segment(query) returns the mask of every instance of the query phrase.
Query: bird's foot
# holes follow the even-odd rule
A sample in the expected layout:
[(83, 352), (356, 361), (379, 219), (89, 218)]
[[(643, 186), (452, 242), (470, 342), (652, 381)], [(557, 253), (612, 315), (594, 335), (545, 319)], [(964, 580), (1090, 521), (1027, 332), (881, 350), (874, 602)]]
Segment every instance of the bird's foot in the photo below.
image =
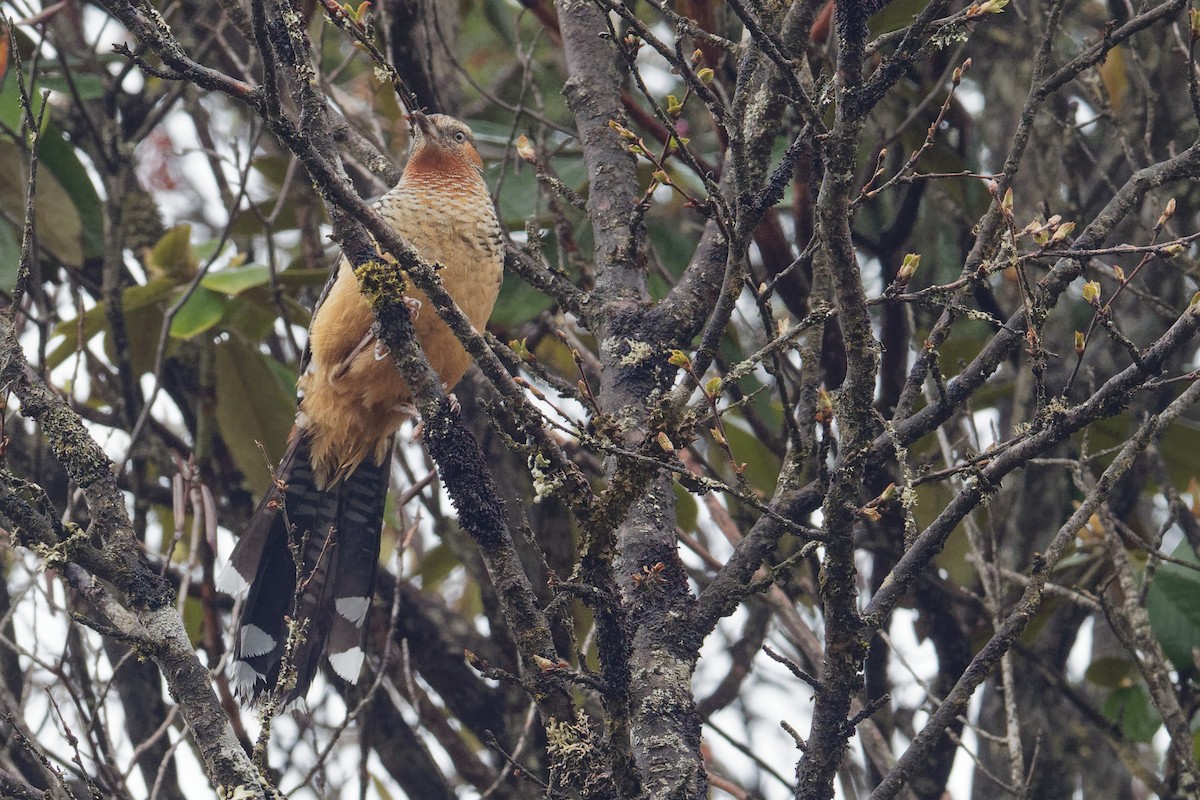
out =
[(424, 302), (416, 298), (405, 295), (404, 302), (410, 314), (410, 320), (414, 322), (418, 319)]
[(373, 352), (375, 361), (379, 361), (385, 359), (390, 353), (390, 352), (386, 345), (380, 340), (375, 340)]

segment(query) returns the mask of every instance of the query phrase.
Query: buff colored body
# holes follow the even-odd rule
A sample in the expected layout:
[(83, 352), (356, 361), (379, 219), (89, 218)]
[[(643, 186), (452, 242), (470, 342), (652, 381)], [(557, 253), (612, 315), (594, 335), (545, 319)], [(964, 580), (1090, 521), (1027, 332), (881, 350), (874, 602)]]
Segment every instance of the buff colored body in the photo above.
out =
[[(373, 317), (345, 258), (311, 324), (307, 366), (299, 382), (301, 397), (295, 428), (273, 484), (243, 534), (217, 587), (244, 600), (237, 621), (230, 672), (235, 690), (253, 702), (270, 693), (285, 705), (302, 700), (324, 656), (340, 678), (356, 683), (365, 657), (365, 623), (371, 604), (390, 465), (387, 458), (392, 436), (411, 411), (409, 389), (371, 333)], [(412, 113), (414, 148), (400, 181), (378, 204), (380, 213), (426, 261), (440, 264), (444, 286), (477, 330), (484, 328), (502, 281), (501, 229), (482, 175), (482, 163), (467, 125), (449, 116)], [(430, 363), (448, 389), (457, 384), (472, 360), (420, 291), (411, 288), (415, 316), (414, 329)], [(305, 633), (293, 651), (294, 682), (282, 666), (291, 618), (302, 622)]]
[[(351, 471), (365, 458), (382, 459), (390, 436), (409, 414), (410, 392), (389, 358), (380, 358), (375, 346), (365, 346), (374, 319), (348, 262), (343, 258), (336, 281), (313, 319), (310, 337), (311, 362), (299, 385), (302, 395), (298, 425), (310, 432), (313, 462), (320, 480), (327, 482)], [(447, 128), (448, 142), (434, 140), (433, 134), (422, 133), (398, 185), (379, 201), (379, 212), (425, 260), (442, 265), (440, 275), (448, 291), (477, 330), (484, 328), (500, 289), (503, 265), (500, 228), (481, 172), (482, 162), (469, 139), (461, 143), (452, 139), (458, 131)], [(429, 361), (448, 389), (456, 385), (472, 361), (452, 332), (429, 305), (414, 321), (414, 329)], [(427, 119), (435, 126), (465, 126), (450, 118), (435, 114)], [(409, 289), (410, 296), (424, 306), (429, 302), (421, 290)]]

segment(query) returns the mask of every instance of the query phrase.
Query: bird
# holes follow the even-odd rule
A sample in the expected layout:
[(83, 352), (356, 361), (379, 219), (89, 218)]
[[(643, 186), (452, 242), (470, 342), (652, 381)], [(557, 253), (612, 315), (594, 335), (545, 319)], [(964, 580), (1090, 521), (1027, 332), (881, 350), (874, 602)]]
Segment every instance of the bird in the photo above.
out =
[[(344, 255), (314, 311), (297, 387), (299, 400), (295, 423), (273, 481), (232, 552), (216, 588), (241, 599), (235, 622), (229, 675), (236, 694), (251, 706), (273, 696), (283, 708), (296, 707), (304, 698), (325, 656), (335, 675), (356, 684), (365, 659), (366, 623), (379, 553), (393, 437), (400, 425), (414, 413), (409, 388), (372, 332), (373, 316)], [(414, 111), (409, 116), (413, 146), (399, 182), (375, 204), (382, 218), (427, 262), (439, 264), (443, 285), (477, 331), (484, 328), (496, 302), (503, 276), (502, 234), (471, 128), (452, 116)], [(473, 362), (455, 335), (434, 311), (419, 311), (429, 298), (411, 286), (405, 290), (415, 334), (448, 393)], [(290, 623), (305, 626), (290, 658), (295, 674), (280, 681)]]

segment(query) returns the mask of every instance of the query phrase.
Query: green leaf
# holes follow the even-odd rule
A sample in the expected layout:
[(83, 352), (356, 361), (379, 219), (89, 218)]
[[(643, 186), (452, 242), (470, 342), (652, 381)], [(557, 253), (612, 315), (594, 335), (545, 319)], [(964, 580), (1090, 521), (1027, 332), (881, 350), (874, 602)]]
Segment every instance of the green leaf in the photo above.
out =
[(216, 399), (216, 416), (218, 428), (238, 467), (251, 487), (258, 491), (265, 490), (270, 481), (270, 473), (259, 448), (260, 442), (272, 464), (278, 463), (294, 421), (295, 399), (293, 388), (284, 384), (271, 364), (273, 360), (245, 342), (232, 337), (215, 345)]
[(689, 532), (696, 530), (698, 519), (698, 505), (695, 497), (678, 483), (673, 483), (672, 487), (676, 500), (676, 524), (682, 531)]
[[(85, 256), (83, 222), (70, 194), (49, 170), (39, 169), (36, 195), (34, 203), (34, 213), (39, 245), (57, 259), (68, 265), (76, 267), (82, 266)], [(0, 207), (11, 220), (24, 220), (28, 172), (25, 158), (16, 144), (0, 138)]]
[(1113, 689), (1120, 687), (1130, 675), (1133, 665), (1127, 659), (1116, 657), (1103, 657), (1097, 659), (1090, 664), (1085, 673), (1086, 680), (1098, 686)]
[(537, 360), (548, 369), (562, 376), (571, 376), (573, 380), (578, 377), (578, 372), (572, 357), (570, 348), (556, 337), (548, 336), (541, 339), (534, 347), (533, 353)]
[[(161, 314), (159, 307), (175, 288), (174, 282), (160, 277), (143, 285), (129, 287), (122, 292), (122, 303), (126, 318), (127, 328), (142, 334), (131, 338), (131, 347), (154, 350), (161, 324)], [(108, 329), (107, 303), (101, 301), (83, 314), (82, 320), (78, 317), (59, 323), (54, 330), (55, 334), (66, 337), (47, 357), (47, 362), (50, 367), (58, 366), (81, 346), (97, 334)], [(132, 359), (133, 363), (141, 363), (143, 358)], [(136, 312), (156, 312), (148, 315)], [(158, 321), (153, 320), (156, 313)]]
[(387, 786), (387, 784), (376, 775), (371, 775), (371, 781), (374, 788), (381, 800), (393, 800), (393, 796)]
[(192, 644), (197, 647), (203, 639), (204, 613), (203, 603), (196, 597), (187, 597), (184, 603), (182, 616), (186, 632)]
[(20, 254), (20, 245), (11, 226), (0, 222), (0, 291), (10, 293), (15, 287), (19, 268)]
[(435, 546), (425, 553), (417, 570), (417, 574), (421, 579), (423, 587), (428, 588), (436, 586), (442, 582), (461, 562), (450, 548), (443, 543)]
[[(103, 206), (90, 175), (79, 158), (73, 144), (69, 143), (57, 127), (50, 124), (42, 137), (40, 148), (40, 164), (50, 173), (69, 198), (69, 204), (78, 216), (84, 258), (89, 259), (100, 258), (104, 248), (104, 213)], [(39, 194), (41, 189), (41, 182), (39, 178)]]
[(207, 289), (232, 296), (236, 296), (249, 289), (268, 283), (270, 278), (270, 268), (264, 265), (252, 264), (232, 269), (226, 269), (206, 274), (201, 280), (201, 286)]
[[(267, 232), (263, 222), (275, 210), (276, 202), (275, 197), (255, 204), (254, 209), (243, 209), (236, 214), (230, 224), (229, 231), (234, 236), (242, 236), (263, 234)], [(273, 231), (292, 230), (298, 227), (295, 204), (289, 200), (284, 203), (275, 219), (272, 227)]]
[(147, 258), (147, 269), (154, 274), (164, 274), (178, 279), (193, 276), (198, 268), (198, 261), (191, 244), (191, 225), (183, 224), (168, 230), (153, 247)]
[[(522, 169), (515, 173), (509, 171), (506, 175), (502, 190), (497, 199), (497, 206), (502, 222), (512, 229), (520, 230), (524, 228), (525, 220), (536, 215), (539, 209), (545, 210), (545, 202), (539, 195), (540, 190), (534, 169)], [(580, 156), (562, 156), (554, 159), (553, 165), (564, 184), (584, 195), (588, 179), (587, 167)], [(507, 126), (479, 121), (472, 123), (477, 139), (507, 141), (509, 133)], [(498, 176), (499, 172), (491, 171), (487, 177), (492, 182)]]
[(512, 7), (504, 0), (484, 0), (483, 7), (486, 18), (507, 45), (515, 46), (516, 37), (513, 19)]
[[(1191, 673), (1197, 670), (1192, 650), (1200, 646), (1200, 571), (1176, 564), (1162, 563), (1156, 571), (1146, 598), (1146, 605), (1152, 628), (1166, 655), (1181, 673)], [(1173, 555), (1177, 558), (1193, 563), (1198, 563), (1189, 546), (1185, 543), (1179, 546)]]
[[(0, 122), (9, 130), (19, 130), (23, 122), (24, 112), (20, 105), (20, 96), (19, 87), (14, 75), (12, 79), (6, 80), (0, 85)], [(42, 106), (41, 96), (35, 91), (30, 93), (35, 119)]]
[(1117, 688), (1109, 696), (1102, 709), (1102, 714), (1118, 725), (1124, 735), (1135, 742), (1149, 743), (1161, 726), (1161, 719), (1153, 706), (1145, 689), (1140, 684)]
[[(45, 115), (39, 142), (40, 169), (35, 214), (40, 227), (39, 236), (41, 246), (68, 265), (80, 267), (85, 259), (99, 257), (103, 251), (103, 208), (91, 178), (77, 154), (75, 145), (66, 139), (62, 131), (53, 121), (54, 109)], [(14, 141), (0, 135), (0, 204), (15, 219), (23, 218), (25, 189), (25, 158)], [(0, 84), (0, 120), (9, 130), (19, 130), (23, 120), (18, 83), (14, 76)], [(48, 80), (44, 78), (32, 87), (30, 93), (36, 115), (42, 104), (40, 88), (55, 88), (53, 79)], [(90, 81), (99, 79), (77, 74), (77, 89), (87, 96), (96, 88)], [(22, 30), (14, 29), (22, 50), (35, 47)]]
[[(256, 264), (250, 264), (245, 266), (228, 268), (207, 274), (201, 281), (201, 285), (208, 289), (232, 296), (238, 296), (269, 285), (270, 281), (270, 271), (268, 266)], [(325, 269), (311, 269), (291, 268), (276, 273), (276, 280), (279, 286), (291, 289), (305, 288), (324, 285), (329, 276), (329, 271)]]
[[(245, 341), (263, 341), (274, 329), (280, 312), (276, 306), (253, 291), (224, 301), (225, 313), (221, 321), (222, 329), (236, 334)], [(304, 320), (304, 316), (294, 317), (289, 316), (289, 321)]]
[[(656, 206), (653, 213), (647, 223), (647, 231), (654, 245), (655, 254), (670, 275), (676, 278), (680, 277), (694, 255), (697, 238), (698, 224), (693, 222), (696, 212), (683, 210), (680, 202), (674, 194), (668, 206), (661, 208)], [(663, 285), (664, 294), (668, 287)]]
[(169, 333), (174, 338), (189, 339), (211, 328), (221, 320), (225, 312), (227, 304), (222, 296), (199, 285), (172, 319)]
[[(971, 549), (964, 525), (960, 523), (950, 534), (934, 562), (937, 567), (945, 570), (954, 585), (965, 587), (974, 586), (977, 579), (976, 569), (968, 558)], [(943, 482), (931, 482), (916, 487), (917, 497), (917, 505), (913, 510), (913, 515), (920, 529), (927, 527), (936, 516), (937, 512), (953, 499), (954, 491)]]
[(253, 159), (251, 167), (265, 178), (276, 189), (283, 187), (291, 160), (284, 156), (264, 156)]
[(277, 280), (281, 285), (291, 288), (301, 288), (317, 286), (323, 286), (328, 279), (330, 274), (329, 269), (312, 269), (290, 268), (278, 273)]
[(490, 319), (490, 324), (503, 328), (513, 328), (535, 318), (552, 304), (552, 300), (520, 279), (508, 279), (503, 282), (500, 293)]
[(86, 67), (81, 64), (78, 69), (72, 71), (70, 84), (61, 72), (53, 75), (45, 74), (40, 77), (38, 84), (38, 89), (49, 89), (63, 94), (73, 99), (76, 94), (80, 100), (93, 100), (102, 97), (106, 91), (104, 81), (99, 75), (88, 74), (84, 71)]
[(1161, 438), (1158, 446), (1172, 478), (1178, 485), (1186, 486), (1191, 478), (1196, 475), (1198, 469), (1196, 455), (1200, 450), (1200, 425), (1194, 420), (1182, 417), (1171, 425)]
[(745, 475), (751, 487), (757, 491), (761, 497), (769, 497), (775, 486), (780, 471), (780, 462), (777, 456), (755, 435), (736, 421), (736, 417), (725, 415), (725, 434), (734, 457), (738, 461), (746, 464)]
[(483, 612), (484, 607), (481, 588), (477, 582), (470, 581), (464, 588), (460, 597), (454, 605), (459, 614), (468, 619), (479, 617)]
[[(1200, 472), (1196, 456), (1200, 449), (1200, 421), (1185, 416), (1176, 420), (1162, 437), (1159, 448), (1172, 480), (1176, 485), (1185, 486)], [(1118, 447), (1126, 442), (1137, 424), (1129, 414), (1125, 413), (1097, 421), (1087, 428), (1091, 449), (1095, 452)], [(1105, 466), (1112, 461), (1111, 457), (1099, 460), (1100, 466)]]
[(925, 8), (928, 0), (898, 0), (870, 17), (868, 25), (872, 37), (896, 30), (911, 24), (915, 15)]

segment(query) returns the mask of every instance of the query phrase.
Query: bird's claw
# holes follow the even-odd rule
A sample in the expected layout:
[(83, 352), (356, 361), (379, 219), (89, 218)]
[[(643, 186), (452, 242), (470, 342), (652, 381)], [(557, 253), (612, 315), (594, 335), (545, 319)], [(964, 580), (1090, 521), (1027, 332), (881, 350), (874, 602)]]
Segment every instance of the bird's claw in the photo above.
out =
[(415, 321), (419, 318), (420, 312), (423, 306), (423, 302), (415, 297), (405, 296), (404, 303), (409, 312), (411, 321)]

